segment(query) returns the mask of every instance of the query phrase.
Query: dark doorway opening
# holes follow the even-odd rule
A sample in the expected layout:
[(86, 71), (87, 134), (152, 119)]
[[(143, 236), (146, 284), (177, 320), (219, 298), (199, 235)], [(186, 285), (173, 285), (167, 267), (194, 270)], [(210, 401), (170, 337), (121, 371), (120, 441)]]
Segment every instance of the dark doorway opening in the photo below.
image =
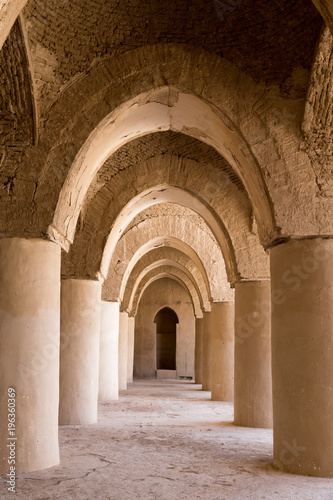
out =
[(154, 321), (156, 324), (156, 364), (157, 370), (176, 370), (176, 324), (179, 323), (177, 315), (172, 309), (165, 307), (156, 314)]

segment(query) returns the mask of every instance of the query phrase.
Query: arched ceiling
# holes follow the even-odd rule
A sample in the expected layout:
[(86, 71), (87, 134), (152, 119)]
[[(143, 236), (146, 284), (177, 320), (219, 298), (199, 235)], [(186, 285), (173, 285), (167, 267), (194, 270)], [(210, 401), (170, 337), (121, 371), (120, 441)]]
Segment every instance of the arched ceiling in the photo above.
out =
[(211, 293), (212, 299), (216, 301), (222, 300), (226, 292), (225, 287), (227, 280), (224, 260), (221, 251), (213, 235), (201, 217), (191, 210), (178, 205), (166, 203), (167, 204), (156, 205), (136, 216), (118, 243), (111, 261), (107, 281), (112, 285), (113, 295), (113, 300), (117, 300), (121, 295), (123, 277), (131, 263), (138, 260), (149, 248), (161, 246), (170, 246), (180, 248), (183, 242), (183, 249), (189, 249), (196, 254), (207, 275)]
[(247, 191), (258, 226), (260, 237), (263, 244), (275, 232), (271, 201), (259, 165), (241, 133), (231, 121), (216, 107), (193, 93), (184, 92), (174, 87), (163, 87), (141, 94), (128, 101), (104, 118), (90, 135), (73, 162), (60, 193), (52, 224), (49, 229), (49, 236), (61, 242), (73, 242), (77, 221), (87, 193), (92, 182), (103, 163), (122, 146), (135, 139), (155, 132), (173, 130), (198, 139), (215, 148), (221, 155), (225, 157), (242, 181)]
[[(53, 219), (61, 188), (72, 176), (70, 168), (90, 134), (102, 133), (100, 125), (111, 111), (130, 103), (140, 92), (146, 94), (163, 85), (173, 85), (199, 96), (206, 102), (210, 102), (231, 130), (219, 135), (213, 141), (215, 149), (224, 148), (224, 155), (242, 180), (247, 176), (246, 187), (255, 213), (262, 242), (267, 246), (273, 244), (275, 240), (292, 235), (298, 237), (310, 234), (330, 234), (332, 225), (329, 219), (322, 217), (322, 205), (327, 205), (327, 198), (320, 195), (309, 157), (301, 146), (300, 128), (305, 101), (303, 97), (289, 99), (283, 97), (278, 87), (265, 88), (262, 83), (257, 83), (219, 56), (180, 44), (155, 44), (131, 50), (91, 67), (88, 74), (82, 75), (63, 90), (57, 102), (50, 109), (49, 119), (41, 124), (39, 147), (29, 147), (16, 164), (16, 176), (12, 183), (14, 187), (5, 198), (6, 190), (2, 194), (4, 203), (0, 219), (2, 232), (18, 235), (46, 237), (47, 230)], [(69, 235), (57, 225), (50, 237), (68, 247), (73, 234)], [(74, 233), (78, 212), (74, 214), (65, 210), (63, 222), (65, 228), (69, 223)], [(238, 137), (229, 153), (222, 143), (225, 137)], [(293, 75), (291, 85), (298, 89), (302, 71), (296, 71)], [(244, 155), (258, 164), (252, 171), (244, 163)], [(253, 188), (264, 181), (263, 188), (255, 194), (248, 189), (248, 182)], [(189, 120), (185, 133), (202, 140), (191, 128)], [(75, 198), (65, 199), (65, 205), (77, 206)], [(312, 211), (307, 210), (316, 195), (319, 199)], [(82, 189), (75, 180), (70, 193)], [(169, 92), (169, 104), (175, 101)], [(175, 131), (179, 131), (180, 123), (175, 126)], [(308, 211), (307, 218), (303, 218), (304, 211)], [(84, 192), (78, 209), (84, 201)], [(267, 208), (259, 209), (263, 203)], [(209, 126), (210, 120), (203, 127)]]
[(202, 217), (211, 230), (220, 247), (226, 261), (227, 272), (231, 282), (235, 281), (239, 275), (236, 268), (233, 249), (229, 241), (228, 234), (216, 213), (209, 207), (202, 200), (186, 190), (171, 186), (167, 184), (161, 184), (149, 188), (130, 200), (118, 215), (108, 236), (103, 253), (101, 264), (101, 275), (106, 278), (112, 257), (119, 239), (130, 223), (132, 218), (148, 207), (167, 202), (187, 207), (196, 212)]
[[(123, 302), (126, 293), (130, 294), (135, 281), (140, 273), (159, 260), (171, 260), (187, 269), (197, 285), (206, 308), (211, 298), (210, 285), (206, 271), (198, 257), (192, 249), (180, 241), (168, 237), (169, 241), (162, 242), (162, 238), (156, 238), (149, 241), (134, 254), (125, 271), (122, 275), (121, 288), (115, 287), (111, 276), (104, 282), (103, 289), (103, 296), (106, 300)], [(131, 279), (131, 284), (128, 283)]]
[(178, 249), (164, 247), (160, 247), (147, 252), (137, 263), (131, 270), (130, 274), (124, 282), (122, 302), (126, 305), (130, 303), (130, 298), (134, 289), (148, 270), (154, 269), (157, 264), (160, 266), (173, 266), (180, 269), (186, 274), (193, 284), (198, 295), (201, 299), (202, 308), (206, 310), (210, 310), (210, 302), (211, 298), (209, 288), (206, 287), (205, 278), (202, 272), (188, 256)]
[[(197, 193), (191, 202), (192, 209), (204, 216), (203, 211), (205, 203), (216, 212), (225, 225), (221, 230), (225, 234), (218, 237), (219, 243), (223, 249), (230, 281), (233, 282), (240, 276), (248, 278), (268, 275), (268, 260), (264, 253), (259, 241), (250, 203), (242, 184), (225, 161), (211, 147), (194, 140), (172, 132), (165, 132), (143, 137), (127, 144), (115, 153), (115, 158), (111, 157), (90, 187), (78, 227), (77, 233), (66, 263), (65, 274), (94, 275), (100, 270), (105, 277), (117, 241), (108, 236), (111, 228), (117, 239), (121, 235), (119, 227), (115, 225), (117, 219), (123, 231), (135, 215), (133, 199), (142, 200), (147, 206), (157, 203), (171, 201), (164, 187), (166, 183), (186, 190), (177, 199), (173, 197), (173, 202), (187, 206), (188, 193)], [(151, 193), (151, 201), (144, 197), (153, 189), (156, 182), (160, 183), (158, 197)], [(121, 214), (125, 206), (130, 217), (125, 219)], [(144, 210), (146, 206), (140, 205), (139, 210)], [(161, 153), (158, 153), (161, 139)], [(108, 249), (104, 249), (107, 240)], [(167, 152), (169, 148), (173, 155)], [(220, 240), (224, 238), (224, 245)]]
[[(147, 305), (150, 311), (154, 311), (150, 316), (152, 320), (153, 320), (158, 312), (165, 307), (171, 307), (174, 312), (179, 316), (182, 306), (186, 304), (192, 306), (194, 315), (195, 311), (192, 297), (184, 282), (178, 277), (174, 275), (165, 275), (162, 273), (151, 278), (145, 285), (138, 302), (137, 307), (137, 313), (139, 321), (146, 315), (142, 316), (142, 312), (145, 312), (141, 308)], [(161, 296), (160, 291), (165, 290), (167, 297)], [(149, 302), (145, 301), (149, 297)]]
[[(15, 24), (0, 55), (6, 94), (3, 98), (6, 116), (0, 116), (0, 126), (8, 139), (0, 158), (2, 189), (4, 232), (9, 219), (15, 235), (26, 210), (29, 220), (20, 224), (29, 235), (46, 237), (46, 227), (54, 219), (48, 235), (68, 249), (76, 234), (73, 247), (63, 267), (76, 275), (94, 276), (98, 270), (106, 274), (121, 235), (128, 236), (142, 222), (164, 217), (162, 208), (150, 208), (153, 203), (172, 202), (182, 205), (178, 189), (184, 189), (183, 212), (202, 233), (209, 234), (199, 216), (185, 212), (187, 205), (204, 217), (223, 251), (230, 281), (268, 275), (267, 258), (259, 242), (266, 246), (292, 234), (299, 236), (313, 232), (329, 234), (331, 226), (331, 199), (330, 148), (318, 149), (318, 142), (329, 137), (332, 119), (321, 120), (321, 106), (330, 96), (331, 86), (327, 84), (318, 107), (316, 84), (331, 81), (331, 64), (321, 62), (332, 41), (321, 42), (322, 51), (316, 54), (303, 126), (307, 144), (302, 146), (300, 126), (314, 51), (322, 25), (321, 17), (309, 0), (234, 0), (159, 3), (134, 1), (30, 0), (21, 15), (28, 36)], [(0, 19), (6, 19), (6, 30), (26, 2), (13, 0), (4, 2), (0, 10)], [(315, 4), (328, 22), (332, 21), (332, 10), (327, 0), (315, 0)], [(36, 146), (36, 102), (41, 114), (41, 143)], [(156, 200), (148, 188), (165, 190), (172, 195)], [(22, 81), (11, 86), (15, 66)], [(177, 208), (166, 206), (171, 218), (178, 219)], [(307, 203), (317, 192), (316, 208)], [(145, 57), (151, 58), (153, 71), (146, 67)], [(142, 193), (151, 198), (146, 205), (140, 198)], [(189, 64), (179, 65), (178, 55)], [(7, 35), (0, 29), (0, 41)], [(16, 214), (12, 208), (18, 199)]]
[[(97, 173), (90, 186), (84, 201), (81, 212), (83, 218), (89, 204), (100, 190), (113, 178), (123, 170), (137, 167), (142, 161), (146, 161), (152, 158), (167, 154), (194, 161), (202, 168), (206, 168), (212, 166), (218, 170), (223, 172), (230, 181), (235, 184), (241, 192), (245, 192), (244, 186), (239, 178), (224, 157), (219, 154), (213, 147), (195, 138), (179, 132), (170, 131), (159, 132), (138, 138), (124, 145), (108, 158)], [(214, 181), (214, 175), (211, 174), (211, 181)], [(208, 189), (212, 190), (214, 188), (210, 185)]]
[[(99, 272), (106, 276), (111, 262), (111, 276), (116, 270), (114, 259), (125, 268), (114, 284), (113, 294), (119, 293), (129, 303), (134, 289), (139, 289), (144, 265), (153, 273), (154, 260), (168, 253), (175, 261), (172, 272), (190, 257), (176, 257), (177, 249), (167, 247), (188, 227), (212, 248), (222, 250), (230, 283), (242, 278), (268, 277), (268, 259), (259, 243), (267, 247), (282, 238), (312, 233), (329, 234), (331, 229), (332, 197), (332, 110), (329, 105), (332, 95), (331, 35), (325, 31), (318, 45), (323, 20), (310, 0), (229, 0), (169, 2), (130, 0), (88, 0), (4, 0), (0, 7), (1, 116), (0, 171), (3, 233), (17, 232), (20, 225), (29, 236), (46, 237), (46, 227), (52, 222), (48, 235), (68, 249), (76, 234), (72, 250), (64, 262), (64, 272), (93, 277)], [(187, 261), (187, 276), (203, 302), (220, 296), (214, 279), (227, 288), (222, 257), (214, 258), (210, 259), (202, 252), (196, 265)], [(156, 248), (135, 261), (144, 246), (159, 239), (155, 224), (168, 218), (164, 233), (163, 248)], [(333, 9), (329, 0), (313, 1), (332, 31)], [(133, 244), (133, 235), (144, 222), (150, 229), (142, 232), (140, 244)], [(133, 251), (119, 259), (119, 253), (131, 240)], [(213, 276), (216, 265), (220, 265), (222, 275)], [(145, 57), (152, 61), (153, 72), (146, 64)], [(164, 261), (163, 274), (167, 275), (170, 270)], [(302, 138), (300, 128), (305, 104)], [(306, 203), (316, 196), (320, 203)], [(302, 227), (299, 214), (308, 222)], [(309, 77), (316, 45), (316, 57)], [(176, 224), (183, 225), (177, 233)]]
[(121, 309), (128, 312), (131, 316), (136, 314), (137, 306), (141, 296), (148, 283), (153, 279), (160, 278), (162, 274), (164, 277), (171, 276), (176, 277), (183, 282), (190, 294), (191, 295), (196, 315), (201, 317), (204, 310), (209, 311), (211, 310), (209, 301), (204, 304), (200, 289), (194, 278), (186, 267), (174, 261), (166, 259), (161, 259), (163, 260), (156, 261), (142, 270), (139, 275), (135, 275), (135, 280), (129, 279), (128, 284), (129, 289), (125, 291), (124, 299), (121, 305)]
[[(156, 225), (162, 224), (165, 217), (166, 218), (172, 220), (177, 220), (178, 225), (184, 232), (184, 227), (188, 224), (195, 228), (206, 235), (208, 239), (212, 240), (212, 245), (215, 245), (218, 249), (218, 244), (212, 232), (202, 217), (188, 207), (184, 207), (173, 203), (162, 203), (162, 204), (150, 206), (149, 208), (139, 213), (131, 222), (127, 227), (124, 233), (124, 237), (134, 229), (139, 227), (147, 221), (153, 223), (156, 219)], [(213, 249), (210, 246), (210, 251)], [(177, 226), (175, 225), (175, 231)]]
[(144, 2), (137, 0), (110, 0), (106, 2), (73, 0), (30, 0), (24, 12), (29, 30), (29, 38), (36, 68), (39, 98), (43, 114), (68, 84), (103, 58), (112, 57), (130, 48), (153, 45), (160, 42), (192, 45), (224, 57), (255, 79), (279, 85), (287, 94), (295, 90), (288, 85), (288, 78), (297, 66), (309, 71), (312, 60), (312, 54), (322, 21), (321, 17), (309, 0), (245, 0), (185, 1), (172, 0), (164, 4), (155, 0)]

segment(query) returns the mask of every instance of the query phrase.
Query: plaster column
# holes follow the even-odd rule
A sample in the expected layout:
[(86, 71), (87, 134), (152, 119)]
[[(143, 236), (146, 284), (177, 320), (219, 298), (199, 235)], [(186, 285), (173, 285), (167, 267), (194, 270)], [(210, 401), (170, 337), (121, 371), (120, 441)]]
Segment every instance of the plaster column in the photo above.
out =
[(127, 374), (128, 354), (128, 313), (122, 311), (119, 318), (119, 335), (118, 358), (118, 370), (119, 386), (119, 390), (127, 390), (127, 380), (128, 372)]
[(195, 384), (202, 384), (202, 368), (203, 346), (203, 318), (196, 318), (195, 323)]
[(66, 279), (61, 282), (61, 340), (62, 344), (60, 360), (60, 397), (59, 420), (60, 425), (69, 425), (88, 424), (97, 422), (97, 409), (99, 374), (99, 350), (101, 315), (101, 283), (97, 281), (77, 279)]
[(212, 361), (211, 338), (211, 312), (204, 312), (203, 317), (203, 338), (202, 371), (202, 390), (207, 391), (211, 391), (211, 365)]
[(322, 240), (318, 238), (287, 242), (270, 250), (272, 299), (272, 354), (274, 437), (274, 465), (281, 470), (299, 474), (323, 477), (333, 477), (333, 306), (333, 239)]
[(133, 317), (129, 317), (128, 320), (128, 349), (127, 370), (127, 382), (132, 384), (133, 380), (134, 358), (134, 342), (135, 322), (135, 318)]
[[(9, 238), (0, 240), (0, 432), (0, 474), (7, 474), (9, 470), (8, 460), (10, 451), (8, 438), (15, 437), (15, 461), (16, 473), (35, 471), (54, 466), (59, 464), (58, 430), (59, 378), (60, 312), (60, 272), (61, 250), (55, 243), (39, 239)], [(8, 388), (15, 389), (15, 421), (15, 429), (14, 436), (8, 434)]]
[(262, 280), (236, 283), (235, 290), (235, 388), (234, 411), (234, 423), (241, 426), (252, 427), (272, 428), (273, 424), (272, 405), (271, 347), (271, 299), (270, 280)]
[(227, 401), (232, 402), (234, 398), (234, 314), (235, 308), (233, 300), (224, 302), (217, 302), (212, 303), (211, 320), (212, 356), (212, 400), (219, 401)]
[(119, 326), (119, 302), (113, 302), (101, 301), (101, 322), (100, 341), (99, 364), (99, 400), (105, 402), (117, 400), (119, 396), (118, 389), (118, 348)]

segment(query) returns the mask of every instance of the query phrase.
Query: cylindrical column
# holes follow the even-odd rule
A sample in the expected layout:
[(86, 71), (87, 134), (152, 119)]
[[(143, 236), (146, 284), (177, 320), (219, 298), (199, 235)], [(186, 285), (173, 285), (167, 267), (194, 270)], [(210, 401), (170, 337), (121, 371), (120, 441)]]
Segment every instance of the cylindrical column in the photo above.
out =
[(195, 384), (202, 384), (202, 368), (203, 346), (203, 318), (196, 318), (195, 323)]
[(132, 384), (133, 380), (134, 358), (134, 342), (135, 322), (135, 318), (133, 317), (129, 317), (128, 320), (128, 349), (127, 370), (127, 382)]
[(60, 396), (59, 419), (60, 425), (72, 425), (93, 423), (97, 421), (98, 384), (99, 380), (99, 352), (101, 309), (101, 283), (97, 281), (77, 279), (66, 279), (61, 282), (61, 340), (62, 344), (60, 360)]
[(234, 398), (234, 301), (220, 302), (212, 303), (211, 320), (212, 356), (212, 400), (219, 401), (228, 401), (232, 402)]
[(235, 386), (234, 409), (234, 423), (241, 426), (269, 428), (273, 427), (272, 404), (271, 348), (271, 293), (269, 280), (236, 283), (235, 290)]
[[(58, 431), (59, 377), (60, 307), (60, 247), (51, 242), (37, 239), (12, 238), (0, 240), (0, 365), (1, 369), (0, 384), (0, 445), (1, 459), (0, 474), (8, 474), (10, 465), (7, 460), (14, 455), (16, 473), (40, 470), (59, 464)], [(15, 414), (14, 427), (9, 428), (13, 434), (9, 433), (8, 422), (8, 414)], [(9, 397), (8, 389), (15, 389), (15, 397)], [(15, 407), (15, 412), (7, 410)]]
[(128, 372), (127, 374), (128, 352), (128, 313), (121, 311), (119, 319), (119, 335), (118, 358), (118, 370), (119, 386), (119, 390), (127, 390), (127, 380)]
[(211, 312), (204, 312), (203, 317), (203, 344), (202, 367), (202, 390), (207, 391), (211, 391), (211, 366), (212, 360), (211, 337)]
[(113, 302), (101, 301), (101, 322), (99, 364), (99, 400), (105, 402), (115, 400), (117, 400), (119, 396), (118, 389), (118, 348), (119, 326), (119, 302)]
[(274, 458), (274, 465), (279, 469), (294, 473), (322, 477), (333, 477), (333, 426), (332, 422), (333, 408), (333, 306), (333, 239), (322, 240), (318, 238), (285, 243), (275, 247), (270, 251), (272, 299), (272, 347)]

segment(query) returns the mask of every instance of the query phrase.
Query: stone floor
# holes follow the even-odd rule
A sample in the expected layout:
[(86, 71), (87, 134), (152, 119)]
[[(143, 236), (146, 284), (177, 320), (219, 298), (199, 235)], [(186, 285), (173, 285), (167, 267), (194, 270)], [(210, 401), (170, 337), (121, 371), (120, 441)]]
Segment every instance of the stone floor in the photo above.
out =
[[(61, 465), (45, 471), (20, 475), (17, 480), (15, 499), (46, 500), (50, 499), (105, 500), (126, 500), (149, 499), (173, 500), (198, 499), (214, 500), (233, 499), (333, 500), (333, 480), (297, 476), (286, 474), (271, 467), (272, 455), (272, 431), (237, 427), (232, 424), (233, 414), (232, 404), (209, 401), (210, 393), (199, 391), (199, 386), (189, 382), (159, 381), (138, 381), (130, 385), (128, 391), (122, 393), (119, 401), (108, 404), (100, 404), (99, 424), (80, 427), (74, 426), (60, 427)], [(7, 492), (5, 480), (0, 478), (0, 499), (13, 498), (14, 493)]]

